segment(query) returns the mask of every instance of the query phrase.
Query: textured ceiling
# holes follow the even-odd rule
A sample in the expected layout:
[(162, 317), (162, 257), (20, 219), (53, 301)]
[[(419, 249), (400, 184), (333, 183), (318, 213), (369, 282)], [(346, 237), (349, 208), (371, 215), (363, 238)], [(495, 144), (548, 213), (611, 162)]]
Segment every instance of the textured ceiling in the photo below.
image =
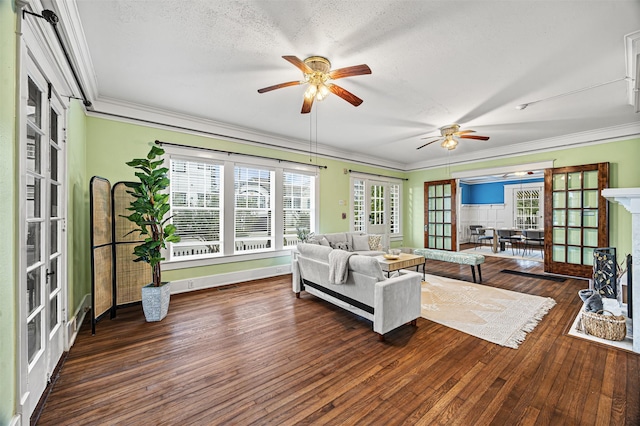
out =
[[(308, 149), (310, 136), (321, 152), (337, 152), (348, 157), (407, 169), (434, 164), (495, 156), (499, 152), (531, 151), (540, 140), (560, 144), (567, 135), (639, 123), (640, 116), (628, 102), (628, 82), (620, 81), (516, 110), (516, 105), (623, 78), (626, 73), (624, 35), (640, 30), (640, 1), (327, 1), (205, 1), (75, 0), (93, 69), (90, 77), (96, 111), (116, 113), (116, 104), (133, 104), (221, 123), (229, 129), (246, 129), (256, 140)], [(258, 88), (302, 78), (301, 72), (282, 57), (291, 54), (303, 59), (314, 54), (329, 57), (333, 69), (367, 63), (373, 74), (346, 78), (335, 82), (365, 101), (357, 108), (334, 95), (313, 106), (312, 114), (300, 115), (304, 86), (289, 87), (258, 95)], [(454, 122), (490, 137), (489, 141), (463, 140), (455, 151), (448, 152), (436, 143), (417, 151), (425, 136), (438, 135), (438, 128)]]

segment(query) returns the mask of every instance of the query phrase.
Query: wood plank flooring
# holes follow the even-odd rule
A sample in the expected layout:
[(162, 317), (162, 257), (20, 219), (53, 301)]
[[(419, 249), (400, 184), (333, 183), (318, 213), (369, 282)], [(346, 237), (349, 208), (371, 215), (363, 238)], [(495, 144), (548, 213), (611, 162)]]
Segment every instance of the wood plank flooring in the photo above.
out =
[[(483, 284), (556, 299), (557, 303), (517, 350), (499, 346), (420, 318), (416, 327), (406, 325), (386, 335), (386, 341), (380, 343), (369, 322), (306, 293), (298, 300), (291, 290), (290, 275), (172, 296), (169, 314), (161, 323), (146, 323), (139, 305), (119, 310), (116, 319), (99, 322), (96, 335), (92, 337), (89, 324), (84, 324), (53, 386), (37, 424), (44, 425), (251, 425), (348, 424), (381, 425), (443, 424), (452, 425), (640, 425), (640, 355), (596, 344), (564, 334), (581, 306), (577, 293), (587, 282), (571, 279), (562, 283), (501, 273), (502, 268), (542, 274), (542, 263), (487, 257), (483, 269)], [(427, 273), (471, 281), (469, 266), (429, 261)]]

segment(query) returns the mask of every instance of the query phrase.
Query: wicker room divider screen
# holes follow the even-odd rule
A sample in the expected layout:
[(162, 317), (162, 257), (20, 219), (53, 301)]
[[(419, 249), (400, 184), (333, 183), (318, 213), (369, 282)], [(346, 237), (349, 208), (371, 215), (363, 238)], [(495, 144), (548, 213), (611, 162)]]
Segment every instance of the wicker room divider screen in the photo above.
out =
[(92, 293), (91, 320), (92, 334), (95, 334), (95, 325), (113, 306), (114, 297), (113, 278), (113, 258), (112, 251), (113, 245), (111, 193), (111, 186), (109, 181), (103, 178), (95, 176), (90, 180), (90, 207), (91, 211), (90, 220), (91, 237), (92, 281), (91, 289)]
[(121, 215), (128, 216), (131, 212), (127, 210), (132, 200), (132, 196), (128, 192), (124, 182), (119, 182), (113, 185), (112, 194), (113, 205), (114, 251), (115, 269), (114, 280), (117, 307), (141, 301), (141, 288), (152, 282), (151, 266), (144, 262), (134, 262), (133, 248), (141, 242), (139, 233), (130, 233), (136, 225)]
[(129, 215), (127, 208), (133, 199), (127, 192), (124, 182), (118, 182), (112, 188), (109, 180), (95, 176), (90, 181), (91, 234), (92, 262), (92, 319), (92, 334), (95, 334), (96, 323), (109, 312), (111, 318), (115, 318), (117, 308), (141, 302), (141, 288), (151, 282), (151, 269), (146, 262), (134, 262), (133, 249), (141, 240), (137, 233), (130, 233), (136, 225), (120, 215)]

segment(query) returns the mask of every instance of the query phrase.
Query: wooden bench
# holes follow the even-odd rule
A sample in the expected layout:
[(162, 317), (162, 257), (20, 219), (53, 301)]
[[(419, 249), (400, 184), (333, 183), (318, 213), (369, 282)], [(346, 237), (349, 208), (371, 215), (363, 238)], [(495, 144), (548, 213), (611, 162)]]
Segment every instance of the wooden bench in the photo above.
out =
[(477, 267), (479, 278), (479, 282), (482, 283), (481, 269), (480, 266), (485, 260), (484, 256), (480, 254), (450, 251), (435, 249), (421, 248), (423, 249), (414, 249), (413, 253), (417, 255), (422, 255), (427, 260), (435, 260), (466, 265), (470, 265), (472, 273), (473, 281), (475, 284), (476, 280), (475, 270), (474, 267)]

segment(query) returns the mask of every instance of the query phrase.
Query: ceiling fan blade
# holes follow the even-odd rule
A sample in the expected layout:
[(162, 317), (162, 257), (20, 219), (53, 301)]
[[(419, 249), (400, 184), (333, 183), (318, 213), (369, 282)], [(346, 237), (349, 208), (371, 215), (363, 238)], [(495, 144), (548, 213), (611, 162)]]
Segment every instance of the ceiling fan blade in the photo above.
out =
[(457, 136), (470, 133), (475, 133), (475, 131), (473, 130), (464, 130), (462, 131), (455, 132), (452, 134)]
[(365, 64), (353, 66), (338, 69), (334, 70), (329, 73), (329, 77), (334, 80), (346, 77), (353, 76), (368, 74), (372, 73), (371, 69)]
[(471, 139), (482, 140), (484, 141), (489, 140), (489, 137), (485, 136), (469, 135), (460, 135), (459, 138)]
[(339, 86), (332, 84), (328, 85), (328, 87), (331, 92), (342, 98), (356, 107), (360, 105), (364, 101), (353, 94)]
[(309, 97), (305, 96), (304, 99), (301, 111), (302, 114), (305, 114), (310, 113), (315, 97), (316, 96)]
[(442, 138), (437, 138), (433, 140), (415, 149), (417, 149), (418, 150), (427, 146), (433, 143), (437, 142)]
[(304, 73), (306, 74), (313, 73), (313, 70), (301, 60), (295, 56), (282, 56), (282, 58), (288, 61), (298, 68)]
[(278, 89), (302, 84), (304, 82), (300, 81), (290, 81), (292, 82), (287, 82), (267, 87), (260, 89), (258, 89), (258, 93), (263, 93)]

